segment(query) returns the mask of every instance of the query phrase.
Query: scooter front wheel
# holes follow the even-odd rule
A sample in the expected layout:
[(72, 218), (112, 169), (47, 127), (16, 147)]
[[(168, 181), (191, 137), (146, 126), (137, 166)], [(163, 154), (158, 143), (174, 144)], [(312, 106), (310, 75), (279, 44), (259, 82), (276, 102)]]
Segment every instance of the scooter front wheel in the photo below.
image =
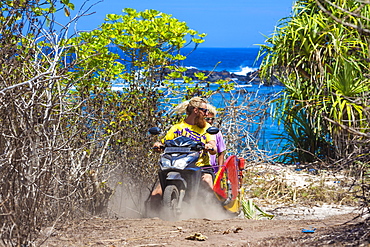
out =
[(168, 220), (177, 220), (179, 216), (180, 212), (180, 209), (178, 208), (179, 200), (179, 192), (176, 186), (174, 185), (167, 185), (165, 189), (163, 195), (163, 204), (164, 214), (164, 218)]

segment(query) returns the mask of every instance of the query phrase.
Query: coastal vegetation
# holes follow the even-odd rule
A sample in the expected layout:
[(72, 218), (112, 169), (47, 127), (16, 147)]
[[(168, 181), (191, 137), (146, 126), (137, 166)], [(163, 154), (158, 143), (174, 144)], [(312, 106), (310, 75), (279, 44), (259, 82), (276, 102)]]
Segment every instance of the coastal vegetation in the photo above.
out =
[[(355, 151), (362, 153), (367, 145), (359, 145), (367, 136), (369, 129), (369, 123), (366, 119), (367, 113), (369, 82), (369, 37), (363, 34), (362, 30), (350, 26), (346, 26), (334, 19), (331, 15), (359, 27), (366, 27), (370, 24), (367, 19), (370, 9), (370, 5), (360, 3), (356, 1), (337, 1), (331, 4), (323, 1), (298, 1), (295, 6), (293, 16), (283, 20), (273, 36), (267, 40), (267, 45), (263, 46), (266, 56), (261, 67), (264, 73), (275, 73), (286, 87), (278, 103), (281, 110), (276, 115), (284, 124), (289, 135), (288, 139), (295, 149), (291, 157), (296, 161), (314, 161), (315, 159), (336, 160), (347, 157)], [(356, 13), (352, 15), (342, 9)], [(362, 20), (356, 15), (363, 16)]]
[[(76, 32), (73, 27), (89, 12), (81, 9), (76, 16), (70, 16), (76, 6), (68, 0), (30, 1), (1, 1), (0, 22), (0, 238), (3, 246), (29, 246), (39, 237), (42, 229), (78, 217), (106, 214), (108, 202), (115, 193), (131, 201), (130, 210), (143, 214), (145, 197), (155, 183), (158, 155), (150, 152), (154, 138), (147, 135), (148, 127), (157, 126), (165, 129), (178, 118), (169, 115), (166, 107), (197, 95), (208, 97), (216, 92), (228, 92), (234, 85), (226, 80), (215, 81), (218, 87), (214, 92), (210, 90), (207, 73), (195, 73), (196, 79), (186, 76), (185, 69), (178, 64), (187, 57), (180, 54), (179, 49), (191, 46), (195, 48), (203, 42), (206, 35), (197, 32), (170, 15), (154, 10), (138, 11), (125, 8), (122, 15), (108, 14), (99, 27), (89, 32)], [(308, 162), (321, 161), (351, 170), (361, 183), (365, 206), (369, 199), (368, 126), (369, 122), (368, 101), (369, 72), (368, 49), (369, 5), (353, 1), (335, 1), (331, 4), (324, 1), (297, 1), (293, 17), (285, 19), (263, 49), (266, 55), (261, 71), (262, 75), (277, 76), (286, 88), (275, 104), (280, 108), (277, 115), (290, 135), (288, 139), (294, 149), (284, 156), (286, 162)], [(241, 143), (248, 134), (245, 121), (263, 121), (267, 116), (267, 100), (251, 99), (241, 93), (237, 98), (231, 98), (219, 115), (225, 120), (221, 124), (230, 131), (226, 135), (230, 143), (230, 153), (252, 157), (256, 160), (266, 158), (263, 153), (253, 152), (254, 139)], [(281, 193), (262, 194), (266, 198), (283, 196), (296, 199), (287, 186), (277, 181), (273, 184), (262, 181), (260, 185), (280, 188)], [(69, 22), (61, 24), (57, 18), (61, 11), (68, 18)], [(325, 193), (317, 188), (318, 193), (308, 195), (310, 201)], [(122, 85), (118, 91), (112, 89), (112, 80)], [(253, 188), (252, 193), (259, 195), (257, 189)], [(349, 198), (342, 193), (340, 200)], [(176, 95), (175, 101), (167, 95)], [(180, 78), (183, 84), (175, 83)]]
[(328, 167), (338, 170), (344, 169), (357, 178), (357, 182), (362, 186), (362, 192), (360, 196), (365, 209), (369, 207), (369, 162), (370, 120), (369, 103), (370, 69), (369, 50), (370, 4), (354, 0), (344, 1), (311, 0), (296, 2), (291, 17), (282, 19), (275, 32), (262, 47), (262, 52), (265, 56), (261, 66), (261, 74), (265, 76), (274, 75), (284, 84), (285, 88), (276, 102), (277, 109), (274, 116), (283, 124), (286, 134), (281, 137), (286, 139), (292, 151), (283, 157), (283, 161), (293, 163), (310, 164), (317, 162), (321, 167)]
[[(105, 213), (109, 199), (117, 187), (122, 187), (132, 194), (133, 208), (140, 212), (143, 205), (142, 194), (149, 190), (156, 175), (156, 157), (149, 152), (154, 141), (146, 135), (149, 127), (165, 124), (168, 119), (161, 117), (163, 111), (159, 106), (166, 89), (177, 90), (175, 85), (171, 86), (170, 78), (177, 78), (183, 69), (176, 63), (186, 58), (177, 51), (183, 46), (202, 43), (205, 35), (188, 28), (186, 24), (166, 14), (153, 10), (138, 12), (132, 9), (125, 9), (123, 15), (108, 15), (101, 26), (90, 32), (75, 32), (73, 28), (82, 16), (88, 13), (80, 9), (79, 16), (69, 16), (75, 6), (69, 0), (53, 1), (46, 2), (32, 1), (2, 1), (0, 16), (1, 41), (0, 132), (0, 177), (0, 239), (5, 246), (18, 246), (31, 244), (39, 235), (42, 227), (89, 214), (96, 215)], [(196, 85), (181, 93), (189, 97), (207, 92)], [(112, 91), (111, 82), (122, 80), (122, 91)], [(71, 20), (63, 25), (56, 20), (61, 11)], [(133, 192), (134, 188), (141, 187), (143, 191)], [(207, 76), (199, 73), (197, 78), (201, 79)], [(188, 83), (192, 83), (189, 78), (182, 78)], [(164, 70), (173, 72), (164, 76)]]

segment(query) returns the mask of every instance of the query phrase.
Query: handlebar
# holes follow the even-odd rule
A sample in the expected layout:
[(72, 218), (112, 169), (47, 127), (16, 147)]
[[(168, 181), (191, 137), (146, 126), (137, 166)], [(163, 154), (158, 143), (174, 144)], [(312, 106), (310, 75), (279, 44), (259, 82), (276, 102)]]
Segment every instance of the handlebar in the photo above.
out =
[[(166, 146), (164, 145), (163, 145), (159, 147), (152, 147), (153, 150), (157, 152), (162, 151), (164, 150)], [(210, 149), (206, 149), (204, 146), (200, 149), (203, 150), (210, 151), (214, 151), (214, 149), (212, 148)]]
[(164, 150), (165, 148), (164, 144), (163, 146), (157, 147), (152, 147), (152, 148), (155, 152), (159, 152)]

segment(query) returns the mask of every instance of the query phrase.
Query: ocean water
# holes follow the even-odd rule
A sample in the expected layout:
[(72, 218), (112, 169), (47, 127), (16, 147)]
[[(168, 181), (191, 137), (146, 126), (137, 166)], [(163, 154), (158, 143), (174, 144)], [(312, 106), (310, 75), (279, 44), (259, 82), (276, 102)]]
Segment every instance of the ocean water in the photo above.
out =
[[(196, 68), (200, 70), (205, 70), (226, 71), (241, 75), (245, 75), (249, 72), (257, 70), (261, 63), (261, 59), (257, 60), (259, 48), (198, 48), (186, 57), (188, 58), (183, 62), (183, 66), (191, 68)], [(277, 121), (270, 116), (265, 121), (258, 137), (258, 147), (262, 150), (266, 151), (268, 155), (273, 155), (281, 153), (284, 142), (277, 138), (279, 134), (283, 133), (283, 127), (278, 125)], [(270, 97), (278, 94), (283, 88), (282, 86), (267, 86), (256, 84), (252, 84), (252, 86), (242, 88), (248, 92), (252, 92), (259, 97)], [(221, 108), (224, 106), (223, 97), (217, 94), (210, 97), (210, 102), (217, 107)], [(191, 48), (182, 50), (182, 54), (185, 55), (189, 53)], [(259, 127), (257, 124), (250, 129), (253, 131)], [(270, 107), (269, 112), (270, 114), (274, 111), (273, 106)]]
[(249, 72), (256, 71), (261, 63), (261, 59), (257, 60), (256, 61), (259, 49), (260, 48), (198, 48), (194, 51), (190, 48), (183, 48), (181, 52), (182, 54), (187, 56), (187, 58), (182, 65), (188, 67), (192, 67), (196, 68), (200, 70), (206, 70), (210, 71), (214, 69), (217, 71), (228, 71), (240, 75), (245, 75)]
[[(188, 56), (186, 60), (182, 61), (182, 65), (189, 68), (195, 68), (202, 70), (228, 71), (240, 75), (245, 75), (250, 72), (255, 71), (258, 69), (261, 63), (261, 59), (257, 60), (259, 48), (197, 48), (194, 52), (192, 48), (184, 48), (180, 51), (183, 55)], [(258, 147), (269, 155), (274, 155), (282, 152), (281, 146), (281, 140), (277, 139), (277, 135), (282, 133), (282, 126), (279, 126), (276, 121), (270, 117), (264, 122), (258, 137), (256, 137), (258, 141)], [(245, 90), (249, 92), (253, 92), (256, 96), (261, 97), (275, 95), (283, 89), (282, 86), (266, 86), (252, 83), (252, 85), (245, 86), (247, 85), (239, 85)], [(210, 103), (219, 108), (221, 108), (226, 105), (223, 99), (224, 95), (215, 94), (209, 99)], [(122, 90), (122, 81), (118, 80), (112, 84), (114, 90)], [(176, 104), (181, 102), (180, 98), (175, 97), (171, 102)], [(165, 105), (164, 110), (169, 114), (172, 110), (169, 104), (167, 110)], [(251, 127), (251, 131), (259, 127), (257, 124)], [(211, 84), (211, 89), (218, 86)], [(274, 109), (268, 109), (273, 111)]]

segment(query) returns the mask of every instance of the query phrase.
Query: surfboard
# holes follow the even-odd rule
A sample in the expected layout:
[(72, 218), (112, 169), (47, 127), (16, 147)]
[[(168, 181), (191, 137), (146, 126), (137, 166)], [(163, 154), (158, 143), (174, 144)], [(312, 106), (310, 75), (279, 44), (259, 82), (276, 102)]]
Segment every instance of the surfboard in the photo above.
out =
[(242, 175), (242, 171), (244, 168), (244, 162), (245, 162), (243, 158), (239, 158), (235, 155), (231, 155), (233, 156), (228, 157), (224, 164), (218, 172), (215, 179), (213, 189), (218, 199), (224, 203), (224, 208), (232, 212), (238, 212), (240, 209), (240, 200), (239, 196), (241, 191)]

